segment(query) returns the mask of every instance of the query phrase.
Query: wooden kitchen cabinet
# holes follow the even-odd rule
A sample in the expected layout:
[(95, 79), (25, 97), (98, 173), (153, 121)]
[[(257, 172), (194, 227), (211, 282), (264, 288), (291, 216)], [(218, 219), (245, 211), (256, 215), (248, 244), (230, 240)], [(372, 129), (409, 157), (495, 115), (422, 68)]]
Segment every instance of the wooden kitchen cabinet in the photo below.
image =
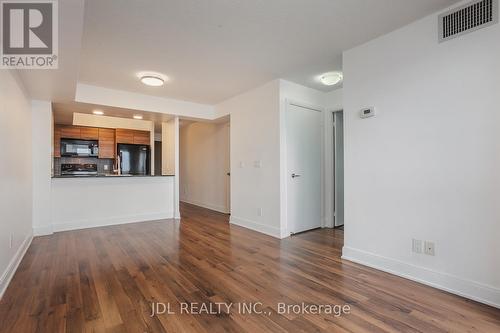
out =
[(116, 129), (116, 143), (129, 144), (133, 144), (150, 145), (150, 132), (148, 131), (135, 130), (125, 129)]
[(116, 130), (112, 129), (98, 128), (99, 151), (99, 158), (108, 158), (112, 159), (115, 158), (115, 149), (116, 145), (115, 140), (115, 131)]
[(83, 140), (98, 140), (99, 138), (99, 130), (98, 128), (90, 127), (81, 127), (80, 132), (82, 133), (81, 134), (80, 138)]
[(66, 139), (81, 139), (81, 128), (76, 126), (61, 126), (60, 128), (60, 132), (61, 138)]
[(56, 126), (58, 125), (54, 126), (54, 136), (53, 138), (54, 142), (54, 147), (53, 145), (54, 152), (53, 150), (54, 157), (61, 157), (61, 148), (60, 144), (61, 136), (61, 130), (60, 126)]
[(148, 131), (133, 130), (127, 129), (116, 129), (89, 127), (62, 125), (54, 125), (54, 157), (61, 157), (61, 139), (99, 140), (99, 158), (105, 159), (114, 159), (116, 156), (116, 145), (120, 143), (127, 144), (133, 144), (150, 145), (150, 132)]
[(123, 129), (116, 129), (116, 142), (117, 144), (121, 143), (126, 144), (133, 144), (134, 142), (134, 132), (133, 130)]
[(150, 139), (150, 132), (148, 131), (141, 131), (138, 130), (134, 131), (134, 133), (133, 144), (149, 145), (151, 144)]

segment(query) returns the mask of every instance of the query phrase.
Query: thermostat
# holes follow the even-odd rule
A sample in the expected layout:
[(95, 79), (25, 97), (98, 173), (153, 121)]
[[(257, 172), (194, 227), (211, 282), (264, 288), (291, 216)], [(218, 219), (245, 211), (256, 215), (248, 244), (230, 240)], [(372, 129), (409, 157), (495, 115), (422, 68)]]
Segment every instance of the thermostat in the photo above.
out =
[(370, 108), (365, 108), (360, 111), (360, 118), (367, 118), (375, 116), (375, 108), (373, 107), (368, 107)]

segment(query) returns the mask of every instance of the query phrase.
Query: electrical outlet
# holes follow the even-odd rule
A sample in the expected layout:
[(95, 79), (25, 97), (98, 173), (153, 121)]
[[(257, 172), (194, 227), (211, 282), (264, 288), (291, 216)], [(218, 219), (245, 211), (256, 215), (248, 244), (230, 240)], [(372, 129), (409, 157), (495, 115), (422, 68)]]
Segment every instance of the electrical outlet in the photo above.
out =
[(13, 241), (14, 235), (12, 234), (10, 234), (9, 247), (10, 248), (14, 247), (13, 246)]
[(109, 170), (109, 165), (105, 164), (104, 166), (104, 170), (107, 171)]
[(244, 168), (245, 167), (245, 163), (242, 161), (240, 161), (239, 164), (239, 168)]
[(258, 160), (254, 161), (254, 167), (257, 168), (261, 168), (262, 166), (262, 161)]
[(258, 208), (257, 214), (259, 215), (257, 216), (263, 216), (263, 209), (262, 208)]
[(422, 240), (412, 239), (412, 251), (415, 253), (422, 253)]
[(435, 246), (434, 242), (426, 241), (425, 244), (425, 254), (428, 255), (435, 256)]

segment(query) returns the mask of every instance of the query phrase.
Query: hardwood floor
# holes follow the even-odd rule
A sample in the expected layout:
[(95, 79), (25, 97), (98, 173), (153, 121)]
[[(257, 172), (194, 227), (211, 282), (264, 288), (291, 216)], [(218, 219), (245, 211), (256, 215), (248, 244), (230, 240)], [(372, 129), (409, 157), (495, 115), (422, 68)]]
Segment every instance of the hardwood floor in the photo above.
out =
[[(182, 222), (167, 220), (66, 232), (35, 238), (0, 304), (0, 332), (18, 333), (37, 332), (318, 332), (500, 332), (500, 310), (340, 259), (344, 231), (326, 229), (309, 232), (280, 241), (240, 227), (229, 225), (227, 216), (190, 205), (182, 205)], [(314, 314), (278, 313), (279, 303), (328, 305), (350, 305), (350, 312), (337, 317), (333, 314)], [(203, 304), (234, 303), (232, 308), (216, 314), (180, 314), (182, 301), (199, 306)], [(151, 317), (151, 303), (170, 303), (175, 314), (159, 314)], [(253, 302), (262, 314), (244, 314), (238, 312), (237, 304)]]

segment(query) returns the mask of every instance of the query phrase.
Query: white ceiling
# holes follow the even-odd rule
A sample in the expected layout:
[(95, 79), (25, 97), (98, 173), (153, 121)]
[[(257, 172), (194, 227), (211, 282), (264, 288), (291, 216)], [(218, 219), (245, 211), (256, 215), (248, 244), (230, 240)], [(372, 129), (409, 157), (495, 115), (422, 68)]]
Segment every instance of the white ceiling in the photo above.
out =
[[(317, 82), (317, 75), (327, 71), (342, 69), (342, 51), (361, 44), (454, 3), (456, 0), (213, 0), (206, 1), (194, 0), (120, 0), (116, 1), (86, 0), (79, 78), (80, 82), (98, 86), (209, 104), (216, 103), (277, 78), (282, 78), (314, 88), (326, 91), (333, 89), (323, 86)], [(172, 79), (164, 87), (154, 88), (142, 85), (135, 76), (136, 72), (145, 70), (162, 72)]]
[(58, 2), (59, 16), (59, 68), (55, 70), (29, 70), (21, 69), (17, 71), (30, 97), (34, 99), (53, 101), (72, 101), (74, 98), (78, 80), (78, 74), (80, 63), (82, 34), (84, 25), (83, 23), (84, 11), (84, 0), (66, 0)]

